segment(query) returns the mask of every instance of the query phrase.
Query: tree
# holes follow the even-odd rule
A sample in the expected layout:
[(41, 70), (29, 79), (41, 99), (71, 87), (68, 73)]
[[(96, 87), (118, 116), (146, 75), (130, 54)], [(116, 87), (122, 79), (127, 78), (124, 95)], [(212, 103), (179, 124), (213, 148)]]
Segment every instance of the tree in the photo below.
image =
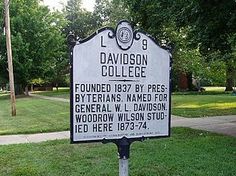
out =
[(86, 10), (81, 7), (81, 0), (69, 0), (64, 10), (63, 10), (65, 14), (65, 18), (68, 20), (68, 24), (65, 29), (65, 33), (68, 35), (69, 33), (73, 33), (76, 36), (80, 38), (84, 38), (96, 31), (99, 26), (100, 20), (97, 16), (93, 16), (92, 12), (90, 12)]
[(1, 24), (0, 29), (0, 83), (1, 88), (5, 87), (6, 83), (8, 82), (7, 79), (8, 78), (7, 73), (8, 72), (2, 70), (6, 70), (7, 63), (6, 54), (6, 48), (3, 53), (2, 51), (4, 50), (2, 49), (7, 47), (6, 46), (4, 33), (5, 32), (4, 29), (4, 23), (5, 25), (4, 19), (5, 15), (4, 17), (4, 6), (3, 1), (0, 1), (0, 12), (2, 15), (0, 17), (0, 26)]
[(192, 1), (188, 1), (184, 3), (180, 3), (180, 1), (176, 1), (175, 5), (179, 5), (172, 8), (177, 12), (175, 16), (175, 22), (180, 21), (179, 26), (190, 26), (190, 35), (193, 40), (192, 44), (195, 46), (199, 46), (201, 54), (204, 56), (209, 56), (213, 53), (218, 53), (221, 58), (225, 61), (226, 67), (226, 91), (231, 91), (233, 84), (233, 73), (235, 61), (235, 57), (233, 55), (233, 48), (236, 46), (232, 44), (236, 42), (232, 39), (236, 32), (236, 2), (233, 0), (224, 1), (220, 0), (209, 1), (201, 0), (196, 0)]
[[(11, 18), (12, 34), (12, 38), (14, 69), (16, 83), (21, 85), (26, 88), (26, 95), (28, 92), (28, 85), (32, 79), (40, 78), (44, 78), (46, 73), (48, 69), (48, 63), (52, 63), (57, 56), (61, 56), (64, 51), (62, 45), (65, 45), (65, 36), (63, 36), (60, 27), (57, 27), (59, 16), (49, 11), (47, 7), (39, 5), (39, 0), (16, 0), (11, 2), (10, 7)], [(5, 51), (5, 47), (2, 47), (0, 53), (3, 59), (0, 61), (0, 65), (5, 68)], [(2, 35), (1, 42), (1, 46), (3, 46), (4, 37)], [(6, 73), (6, 68), (2, 71)]]
[(80, 38), (84, 38), (88, 36), (94, 32), (99, 28), (106, 26), (111, 26), (115, 27), (115, 26), (120, 20), (125, 19), (129, 19), (129, 12), (124, 3), (122, 0), (96, 0), (94, 12), (89, 12), (82, 8), (81, 5), (81, 0), (69, 0), (66, 7), (65, 7), (64, 11), (66, 19), (69, 21), (68, 25), (65, 29), (65, 31), (67, 35), (71, 32), (76, 36)]
[(123, 19), (131, 20), (130, 14), (128, 8), (127, 8), (125, 3), (121, 0), (96, 0), (94, 12), (93, 11), (94, 16), (97, 16), (99, 20), (100, 18), (99, 25), (102, 26), (110, 26), (115, 27), (119, 21), (120, 21)]
[[(128, 7), (134, 23), (140, 28), (150, 34), (157, 39), (160, 46), (165, 47), (172, 50), (173, 60), (173, 66), (174, 74), (173, 74), (175, 78), (173, 82), (174, 84), (172, 87), (177, 90), (178, 80), (180, 75), (185, 75), (187, 81), (187, 77), (192, 78), (193, 71), (190, 67), (194, 68), (194, 64), (197, 64), (197, 62), (193, 56), (198, 56), (198, 49), (189, 49), (189, 41), (187, 40), (188, 28), (182, 28), (178, 30), (174, 21), (171, 16), (171, 12), (169, 12), (168, 5), (170, 2), (162, 0), (154, 1), (133, 0), (129, 1), (128, 0), (124, 0)], [(190, 91), (192, 88), (192, 84), (188, 84), (186, 81), (187, 87)], [(190, 55), (191, 61), (189, 58)], [(191, 83), (190, 81), (187, 82)]]
[(43, 63), (43, 67), (44, 69), (42, 78), (47, 82), (53, 83), (56, 87), (58, 91), (58, 89), (59, 83), (64, 82), (65, 82), (66, 76), (69, 72), (69, 62), (67, 50), (66, 40), (66, 36), (64, 32), (64, 27), (66, 26), (67, 22), (62, 14), (58, 12), (54, 12), (50, 15), (52, 15), (52, 27), (50, 28), (51, 32), (51, 36), (53, 40), (50, 50), (51, 54), (47, 57), (51, 57), (47, 61)]
[[(128, 6), (135, 21), (138, 24), (159, 39), (167, 43), (171, 41), (175, 45), (175, 52), (178, 53), (180, 48), (176, 48), (181, 42), (185, 42), (187, 48), (183, 48), (187, 51), (190, 50), (198, 50), (201, 55), (207, 60), (216, 53), (220, 55), (226, 63), (226, 72), (227, 76), (226, 83), (226, 90), (232, 90), (232, 79), (233, 65), (235, 58), (232, 53), (235, 46), (233, 41), (236, 40), (231, 36), (235, 35), (236, 21), (236, 4), (234, 0), (225, 1), (219, 0), (191, 0), (186, 1), (176, 0), (175, 1), (169, 0), (148, 1), (140, 0), (124, 0)], [(173, 32), (167, 32), (170, 31), (174, 31), (179, 35), (183, 30), (185, 31), (184, 38), (178, 37), (173, 39)], [(210, 60), (215, 60), (212, 57)]]

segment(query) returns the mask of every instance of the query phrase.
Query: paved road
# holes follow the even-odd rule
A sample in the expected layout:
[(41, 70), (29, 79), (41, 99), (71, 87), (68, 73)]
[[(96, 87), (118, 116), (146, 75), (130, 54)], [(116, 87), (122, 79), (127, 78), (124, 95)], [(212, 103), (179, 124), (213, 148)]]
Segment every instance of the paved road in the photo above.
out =
[[(219, 116), (215, 117), (199, 118), (186, 118), (174, 116), (172, 116), (171, 125), (173, 127), (189, 127), (195, 129), (199, 129), (213, 132), (232, 136), (236, 137), (236, 115), (233, 115), (229, 116)], [(49, 140), (64, 139), (69, 139), (69, 131), (62, 131), (64, 132), (43, 133), (36, 134), (18, 135), (6, 135), (0, 136), (0, 145), (14, 144), (27, 143), (32, 143), (45, 141)]]

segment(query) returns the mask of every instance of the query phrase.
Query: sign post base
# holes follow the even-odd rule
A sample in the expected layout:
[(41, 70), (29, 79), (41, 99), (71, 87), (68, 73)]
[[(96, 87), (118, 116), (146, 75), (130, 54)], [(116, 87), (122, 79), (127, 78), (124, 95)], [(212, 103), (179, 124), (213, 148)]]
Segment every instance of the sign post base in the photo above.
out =
[(125, 137), (123, 137), (123, 138), (117, 141), (116, 144), (118, 148), (119, 160), (119, 176), (128, 176), (128, 162), (130, 150), (130, 146), (132, 142), (130, 140)]
[(131, 139), (124, 137), (123, 138), (116, 140), (105, 140), (105, 138), (102, 142), (105, 144), (111, 142), (115, 143), (116, 144), (118, 149), (119, 163), (119, 176), (128, 176), (128, 161), (130, 154), (130, 146), (133, 142), (138, 141), (143, 141), (146, 139), (143, 137), (135, 139)]
[(119, 176), (128, 176), (128, 159), (119, 159)]

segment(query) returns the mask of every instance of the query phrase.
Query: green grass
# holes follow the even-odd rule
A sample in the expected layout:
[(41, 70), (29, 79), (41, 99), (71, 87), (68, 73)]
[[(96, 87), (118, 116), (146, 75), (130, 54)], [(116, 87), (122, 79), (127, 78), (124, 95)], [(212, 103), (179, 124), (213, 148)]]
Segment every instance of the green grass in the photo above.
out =
[(207, 92), (209, 91), (216, 92), (224, 92), (225, 88), (226, 87), (204, 87)]
[(56, 131), (69, 130), (69, 103), (50, 101), (51, 100), (46, 100), (35, 98), (25, 97), (17, 98), (16, 104), (17, 112), (17, 117), (11, 117), (10, 106), (10, 101), (8, 96), (0, 96), (0, 135), (7, 134), (31, 133), (45, 132)]
[(5, 91), (0, 91), (0, 97), (8, 95), (9, 93)]
[[(17, 117), (10, 117), (10, 104), (9, 95), (1, 92), (0, 97), (0, 135), (10, 134), (31, 133), (45, 132), (69, 130), (69, 103), (67, 103), (28, 97), (17, 98)], [(177, 93), (172, 96), (172, 114), (185, 117), (200, 117), (211, 116), (232, 115), (236, 115), (236, 97), (231, 94), (187, 94), (183, 94)], [(63, 97), (69, 97), (69, 88), (65, 89), (59, 89), (59, 92), (54, 91), (52, 92), (42, 92), (41, 94), (50, 96)]]
[(172, 98), (172, 114), (185, 117), (198, 117), (211, 116), (232, 115), (236, 115), (236, 97), (231, 94), (226, 94), (206, 95), (199, 95), (195, 94), (197, 95), (173, 95)]
[[(232, 115), (236, 115), (236, 96), (232, 96), (232, 92), (224, 92), (225, 87), (205, 87), (206, 91), (201, 93), (197, 92), (174, 92), (172, 96), (172, 114), (185, 117), (198, 117), (213, 116)], [(58, 92), (54, 90), (55, 91), (43, 92), (35, 92), (38, 94), (44, 95), (46, 96), (61, 97), (69, 99), (69, 88), (64, 88), (58, 90)]]
[[(225, 87), (212, 87), (208, 86), (210, 87), (204, 87), (207, 92), (210, 92), (208, 91), (213, 92), (224, 92), (225, 91)], [(236, 90), (236, 87), (233, 87), (234, 90)]]
[[(156, 139), (133, 143), (131, 147), (131, 156), (129, 160), (129, 170), (130, 176), (171, 176), (169, 175), (188, 176), (192, 175), (201, 176), (234, 176), (236, 172), (236, 142), (235, 138), (194, 130), (182, 128), (174, 128), (172, 137), (164, 139)], [(117, 150), (115, 144), (102, 144), (98, 143), (86, 144), (69, 144), (69, 140), (59, 140), (35, 144), (25, 144), (4, 146), (0, 146), (0, 170), (1, 176), (22, 176), (34, 176), (38, 175), (49, 176), (56, 176), (60, 175), (67, 176), (93, 176), (98, 175), (111, 176), (118, 175), (118, 165)]]
[(32, 93), (45, 96), (49, 96), (62, 98), (69, 99), (70, 97), (70, 89), (67, 87), (63, 88), (59, 88), (58, 92), (54, 87), (53, 91), (38, 91)]

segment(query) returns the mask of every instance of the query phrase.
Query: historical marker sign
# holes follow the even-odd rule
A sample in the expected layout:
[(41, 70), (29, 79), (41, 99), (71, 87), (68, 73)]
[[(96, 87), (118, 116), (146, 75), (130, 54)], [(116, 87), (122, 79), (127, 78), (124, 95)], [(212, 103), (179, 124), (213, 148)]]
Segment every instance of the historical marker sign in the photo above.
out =
[(170, 130), (170, 53), (158, 46), (150, 36), (138, 31), (134, 31), (130, 24), (126, 21), (121, 21), (117, 26), (116, 30), (109, 28), (105, 28), (98, 30), (95, 34), (84, 40), (77, 42), (73, 49), (72, 81), (71, 102), (71, 142), (82, 142), (119, 139), (123, 137), (130, 138), (157, 137), (162, 137), (169, 136)]

